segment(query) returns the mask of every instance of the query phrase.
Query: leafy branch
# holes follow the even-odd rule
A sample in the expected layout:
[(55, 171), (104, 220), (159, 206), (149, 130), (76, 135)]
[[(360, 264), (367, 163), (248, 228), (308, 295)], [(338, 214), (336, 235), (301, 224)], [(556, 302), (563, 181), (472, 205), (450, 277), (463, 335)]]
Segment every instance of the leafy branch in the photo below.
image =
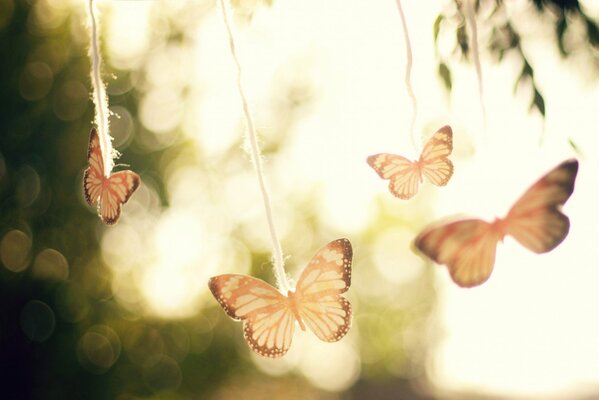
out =
[[(505, 53), (514, 53), (522, 62), (522, 67), (514, 85), (514, 91), (526, 85), (530, 87), (531, 93), (530, 110), (535, 109), (545, 118), (545, 103), (543, 95), (535, 80), (534, 64), (527, 58), (522, 46), (521, 36), (510, 19), (505, 14), (505, 2), (501, 0), (475, 0), (474, 7), (477, 17), (483, 19), (486, 24), (491, 26), (490, 33), (487, 39), (486, 46), (487, 51), (499, 62), (503, 61)], [(530, 0), (539, 15), (549, 13), (554, 17), (556, 45), (562, 57), (569, 57), (573, 51), (569, 47), (567, 39), (568, 33), (576, 23), (583, 24), (585, 32), (584, 42), (577, 45), (589, 47), (594, 50), (599, 50), (599, 25), (585, 13), (578, 0)], [(448, 92), (452, 90), (452, 72), (448, 60), (442, 55), (439, 46), (442, 31), (454, 32), (455, 38), (455, 45), (451, 53), (452, 55), (459, 54), (461, 59), (470, 60), (471, 50), (471, 39), (466, 28), (466, 21), (463, 0), (454, 0), (448, 9), (440, 14), (435, 21), (433, 27), (433, 33), (436, 51), (439, 60), (438, 65), (438, 74)], [(595, 57), (599, 56), (594, 52)]]

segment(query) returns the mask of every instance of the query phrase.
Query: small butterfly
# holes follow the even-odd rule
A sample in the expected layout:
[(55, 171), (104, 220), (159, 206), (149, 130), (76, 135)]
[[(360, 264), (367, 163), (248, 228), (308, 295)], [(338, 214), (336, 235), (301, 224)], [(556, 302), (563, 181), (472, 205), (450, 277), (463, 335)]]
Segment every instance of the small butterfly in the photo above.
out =
[(446, 265), (454, 282), (462, 287), (472, 287), (484, 283), (490, 276), (495, 262), (496, 246), (506, 235), (510, 235), (527, 248), (536, 253), (544, 253), (553, 249), (563, 241), (568, 233), (570, 224), (568, 217), (561, 212), (561, 207), (572, 194), (578, 169), (578, 160), (572, 159), (563, 162), (545, 175), (527, 190), (524, 194), (512, 207), (505, 218), (497, 218), (494, 222), (490, 223), (477, 219), (467, 219), (438, 225), (427, 228), (415, 239), (415, 247), (437, 263)]
[(450, 126), (443, 126), (426, 143), (418, 161), (411, 161), (399, 155), (384, 153), (369, 156), (366, 161), (378, 174), (381, 178), (390, 180), (389, 187), (390, 192), (397, 197), (406, 200), (411, 198), (417, 193), (419, 185), (423, 180), (423, 175), (434, 184), (438, 186), (445, 186), (453, 174), (453, 163), (447, 158), (451, 153), (453, 148), (452, 139), (452, 130)]
[(98, 206), (98, 213), (103, 223), (111, 225), (116, 223), (120, 217), (122, 205), (126, 203), (133, 193), (138, 187), (140, 183), (140, 177), (135, 173), (128, 170), (117, 172), (108, 176), (105, 175), (102, 151), (100, 145), (99, 137), (95, 128), (91, 128), (88, 150), (88, 166), (84, 173), (84, 194), (86, 202), (92, 206)]
[(262, 356), (274, 358), (281, 357), (288, 351), (293, 337), (295, 320), (304, 332), (306, 324), (319, 339), (328, 342), (335, 342), (341, 339), (348, 331), (351, 325), (352, 311), (349, 301), (340, 295), (349, 289), (351, 282), (352, 244), (346, 239), (339, 239), (331, 242), (318, 251), (301, 274), (294, 291), (290, 290), (286, 296), (280, 293), (277, 289), (263, 281), (246, 275), (234, 274), (219, 275), (211, 278), (208, 285), (212, 293), (226, 313), (233, 319), (243, 321), (244, 337), (251, 349)]

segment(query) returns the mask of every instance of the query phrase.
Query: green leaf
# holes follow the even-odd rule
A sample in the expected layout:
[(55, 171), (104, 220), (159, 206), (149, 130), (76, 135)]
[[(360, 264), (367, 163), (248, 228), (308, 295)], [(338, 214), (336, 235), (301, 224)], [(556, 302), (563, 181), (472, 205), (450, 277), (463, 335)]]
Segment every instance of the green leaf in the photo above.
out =
[(442, 80), (446, 89), (446, 90), (450, 92), (452, 88), (452, 79), (451, 72), (447, 65), (443, 62), (440, 62), (438, 68), (438, 73)]
[(522, 68), (521, 72), (514, 85), (513, 91), (516, 92), (518, 88), (524, 80), (530, 78), (532, 79), (534, 72), (532, 68), (526, 59), (524, 59), (524, 64)]
[(536, 108), (540, 112), (543, 117), (545, 117), (545, 105), (543, 97), (537, 89), (538, 88), (534, 87), (534, 96), (533, 100), (531, 104), (531, 110), (533, 107)]
[(568, 138), (568, 142), (569, 144), (575, 152), (576, 153), (580, 156), (582, 157), (583, 155), (582, 151), (580, 149), (573, 140), (574, 139)]
[(533, 0), (533, 2), (538, 11), (542, 12), (543, 10), (544, 12), (544, 1), (542, 0)]
[(461, 25), (456, 31), (456, 38), (461, 50), (463, 54), (467, 56), (468, 54), (469, 49), (468, 38), (465, 25)]
[(584, 14), (585, 24), (586, 22), (587, 33), (589, 40), (589, 41), (593, 47), (598, 48), (599, 48), (599, 27), (595, 22), (585, 15)]
[(441, 13), (440, 15), (438, 15), (435, 21), (433, 27), (433, 29), (434, 41), (436, 45), (437, 41), (440, 29), (440, 26), (444, 19), (444, 17)]
[(562, 56), (567, 56), (567, 52), (564, 43), (564, 36), (568, 26), (567, 20), (564, 14), (561, 14), (559, 19), (556, 25), (557, 43), (559, 51)]

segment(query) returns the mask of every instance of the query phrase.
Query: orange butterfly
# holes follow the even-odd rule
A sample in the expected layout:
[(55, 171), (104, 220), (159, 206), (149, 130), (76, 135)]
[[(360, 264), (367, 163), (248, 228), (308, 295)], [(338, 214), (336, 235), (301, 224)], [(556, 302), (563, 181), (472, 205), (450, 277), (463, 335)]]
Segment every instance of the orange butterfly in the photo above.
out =
[(102, 152), (98, 135), (95, 128), (91, 129), (88, 150), (88, 167), (84, 173), (84, 193), (87, 203), (93, 206), (97, 205), (100, 218), (106, 224), (112, 225), (116, 223), (120, 217), (122, 205), (127, 202), (130, 197), (140, 184), (140, 177), (135, 173), (128, 170), (117, 172), (108, 176), (105, 175)]
[(352, 247), (348, 239), (339, 239), (331, 242), (317, 252), (300, 276), (295, 291), (291, 291), (285, 296), (272, 286), (261, 280), (246, 275), (234, 274), (219, 275), (211, 278), (208, 285), (212, 293), (226, 313), (235, 320), (243, 320), (244, 337), (251, 349), (262, 356), (275, 358), (283, 356), (289, 349), (294, 331), (295, 320), (303, 331), (306, 324), (322, 341), (335, 342), (341, 339), (348, 331), (351, 325), (352, 311), (350, 302), (340, 295), (349, 289), (351, 280)]
[(528, 189), (524, 194), (513, 206), (505, 218), (497, 218), (494, 222), (490, 223), (477, 219), (460, 220), (427, 228), (415, 240), (415, 245), (424, 254), (437, 263), (447, 265), (451, 276), (455, 283), (462, 287), (472, 287), (484, 283), (489, 277), (493, 269), (497, 244), (508, 234), (512, 236), (525, 247), (536, 253), (544, 253), (553, 249), (563, 241), (568, 233), (570, 224), (568, 217), (561, 212), (560, 208), (572, 194), (578, 169), (578, 160), (572, 159), (562, 163), (549, 172)]
[(392, 194), (404, 200), (412, 198), (417, 192), (419, 184), (423, 182), (423, 174), (434, 184), (438, 186), (445, 186), (453, 174), (453, 163), (447, 158), (451, 153), (453, 148), (452, 139), (452, 130), (450, 126), (443, 126), (431, 137), (425, 145), (419, 160), (413, 162), (401, 156), (387, 153), (381, 153), (367, 157), (368, 164), (378, 173), (381, 178), (390, 180), (389, 189)]

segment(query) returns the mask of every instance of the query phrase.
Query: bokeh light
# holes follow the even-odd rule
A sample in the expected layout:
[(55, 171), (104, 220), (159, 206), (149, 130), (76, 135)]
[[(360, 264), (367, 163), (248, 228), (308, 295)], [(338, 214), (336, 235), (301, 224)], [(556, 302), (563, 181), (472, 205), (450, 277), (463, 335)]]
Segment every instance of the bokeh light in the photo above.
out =
[(35, 342), (44, 342), (53, 334), (56, 324), (54, 312), (46, 303), (38, 300), (32, 300), (25, 305), (21, 311), (20, 318), (20, 323), (23, 333), (31, 340)]
[(32, 244), (30, 237), (22, 231), (17, 230), (13, 230), (8, 232), (4, 235), (0, 244), (0, 258), (5, 268), (14, 272), (20, 272), (28, 267), (31, 255), (30, 252)]
[(77, 348), (79, 361), (83, 367), (95, 374), (102, 374), (109, 370), (112, 365), (118, 360), (121, 352), (121, 344), (119, 336), (109, 326), (103, 325), (96, 325), (89, 328), (79, 339)]
[(39, 279), (60, 280), (67, 280), (69, 273), (69, 268), (68, 263), (64, 256), (59, 252), (53, 249), (43, 249), (35, 258), (32, 268), (32, 272), (33, 276)]

